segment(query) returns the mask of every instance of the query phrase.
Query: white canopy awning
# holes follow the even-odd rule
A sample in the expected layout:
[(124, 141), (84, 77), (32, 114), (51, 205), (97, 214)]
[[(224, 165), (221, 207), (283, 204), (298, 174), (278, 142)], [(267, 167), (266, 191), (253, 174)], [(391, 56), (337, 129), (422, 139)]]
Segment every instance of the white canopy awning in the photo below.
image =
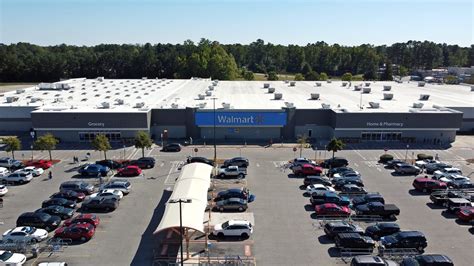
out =
[(163, 230), (180, 227), (180, 216), (179, 203), (169, 203), (180, 199), (185, 200), (191, 199), (191, 203), (182, 203), (182, 224), (183, 228), (189, 228), (204, 233), (204, 214), (207, 204), (207, 195), (210, 184), (210, 180), (213, 167), (203, 163), (191, 163), (182, 167), (180, 175), (175, 184), (174, 189), (166, 206), (164, 214), (158, 227), (155, 231), (155, 234)]

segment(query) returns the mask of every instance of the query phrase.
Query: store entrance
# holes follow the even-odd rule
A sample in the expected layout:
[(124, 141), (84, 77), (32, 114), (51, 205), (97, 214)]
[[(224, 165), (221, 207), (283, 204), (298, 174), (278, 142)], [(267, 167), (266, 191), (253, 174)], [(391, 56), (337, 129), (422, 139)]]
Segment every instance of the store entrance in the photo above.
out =
[(361, 141), (367, 142), (368, 141), (382, 141), (380, 142), (387, 141), (401, 141), (402, 137), (402, 133), (400, 132), (362, 132), (361, 135)]

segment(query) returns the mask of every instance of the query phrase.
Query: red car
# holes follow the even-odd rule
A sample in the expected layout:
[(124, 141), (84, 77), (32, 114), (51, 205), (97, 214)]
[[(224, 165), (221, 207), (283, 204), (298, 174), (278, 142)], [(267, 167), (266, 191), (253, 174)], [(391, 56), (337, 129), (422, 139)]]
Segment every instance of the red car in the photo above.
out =
[(26, 166), (33, 166), (37, 168), (47, 169), (51, 167), (52, 166), (52, 162), (47, 160), (37, 160), (31, 161), (31, 160), (25, 163)]
[(431, 178), (419, 177), (421, 178), (416, 178), (413, 182), (413, 186), (416, 190), (424, 192), (430, 192), (434, 190), (447, 189), (447, 184), (438, 180), (430, 179)]
[(349, 208), (346, 206), (340, 206), (336, 204), (332, 203), (324, 203), (326, 204), (316, 205), (315, 208), (316, 215), (335, 216), (341, 216), (345, 217), (350, 216), (351, 212)]
[(129, 165), (125, 167), (118, 170), (117, 175), (119, 176), (123, 176), (132, 177), (140, 175), (142, 172), (141, 168), (137, 167), (139, 166), (131, 165)]
[(52, 198), (64, 198), (68, 200), (72, 200), (76, 202), (81, 202), (85, 199), (86, 195), (84, 193), (72, 191), (73, 190), (66, 190), (66, 191), (54, 193), (54, 194), (49, 197)]
[(63, 227), (64, 226), (69, 226), (73, 224), (83, 223), (87, 223), (91, 224), (95, 227), (97, 227), (100, 223), (100, 219), (96, 215), (87, 213), (88, 214), (81, 214), (77, 216), (70, 219), (65, 220)]
[(86, 223), (79, 223), (77, 224), (73, 224), (69, 226), (65, 227), (61, 227), (55, 231), (54, 236), (56, 238), (60, 238), (67, 239), (84, 241), (89, 240), (92, 238), (95, 232), (95, 228), (92, 224)]
[(318, 166), (315, 166), (311, 164), (304, 164), (302, 165), (296, 166), (292, 169), (294, 174), (297, 175), (301, 175), (305, 176), (312, 175), (317, 175), (319, 176), (322, 172), (322, 168)]
[(474, 207), (463, 207), (465, 208), (461, 208), (457, 213), (458, 218), (463, 221), (465, 222), (469, 222), (474, 220)]

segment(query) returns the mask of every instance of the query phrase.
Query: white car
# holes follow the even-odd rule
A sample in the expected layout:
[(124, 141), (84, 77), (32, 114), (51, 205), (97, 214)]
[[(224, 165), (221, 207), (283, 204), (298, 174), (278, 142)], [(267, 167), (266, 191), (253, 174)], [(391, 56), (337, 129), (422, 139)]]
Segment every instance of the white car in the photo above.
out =
[(0, 167), (0, 178), (5, 177), (3, 176), (7, 176), (11, 173), (10, 172), (7, 168), (3, 167)]
[(447, 175), (440, 178), (439, 180), (446, 183), (454, 182), (469, 181), (470, 181), (470, 178), (459, 174), (449, 174), (451, 175)]
[(415, 162), (415, 166), (422, 168), (424, 168), (427, 164), (436, 163), (440, 163), (440, 161), (436, 160), (432, 160), (427, 159), (423, 160), (419, 160)]
[(65, 262), (42, 262), (37, 265), (39, 266), (67, 266), (67, 263)]
[(331, 187), (320, 184), (313, 184), (308, 186), (307, 185), (306, 192), (307, 193), (311, 195), (311, 194), (317, 191), (335, 191), (335, 189)]
[(351, 172), (342, 173), (344, 174), (337, 173), (333, 175), (334, 178), (343, 177), (360, 177), (360, 173), (356, 171), (349, 171)]
[(36, 168), (33, 166), (29, 166), (15, 171), (16, 172), (26, 172), (30, 173), (35, 177), (42, 175), (44, 173), (44, 169), (40, 168)]
[(132, 186), (130, 182), (125, 180), (112, 180), (112, 181), (108, 183), (101, 186), (101, 189), (110, 189), (117, 190), (121, 191), (125, 195), (129, 194), (131, 190)]
[(11, 229), (7, 231), (3, 234), (3, 241), (10, 242), (39, 242), (44, 240), (48, 237), (48, 233), (46, 230), (33, 227), (25, 226), (21, 227), (17, 227), (13, 229)]
[(18, 253), (13, 253), (9, 251), (0, 250), (0, 265), (17, 266), (23, 265), (26, 261), (26, 256), (22, 254)]
[(0, 196), (1, 196), (5, 195), (8, 191), (8, 188), (4, 185), (0, 185)]
[(113, 189), (105, 189), (101, 190), (97, 193), (91, 194), (90, 197), (93, 198), (97, 197), (106, 198), (117, 198), (122, 199), (123, 197), (123, 192), (119, 190)]
[(31, 173), (20, 171), (22, 172), (15, 172), (8, 175), (9, 176), (2, 177), (2, 180), (5, 182), (11, 182), (23, 184), (29, 182), (33, 179), (33, 175)]
[(460, 169), (456, 168), (446, 168), (443, 170), (438, 170), (434, 172), (433, 179), (437, 179), (438, 180), (443, 177), (445, 177), (449, 175), (455, 174), (462, 175), (462, 171)]
[(220, 237), (227, 236), (232, 236), (249, 237), (253, 232), (253, 226), (249, 221), (243, 220), (230, 220), (221, 224), (217, 224), (214, 226), (213, 235)]

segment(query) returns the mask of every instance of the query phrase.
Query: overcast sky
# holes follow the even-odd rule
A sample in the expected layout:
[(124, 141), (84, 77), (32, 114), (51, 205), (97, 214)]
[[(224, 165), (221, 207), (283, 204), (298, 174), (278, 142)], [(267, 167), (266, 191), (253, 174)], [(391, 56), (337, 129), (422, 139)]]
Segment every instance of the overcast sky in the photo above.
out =
[(240, 43), (247, 44), (259, 38), (275, 44), (305, 44), (320, 41), (345, 45), (356, 45), (364, 43), (379, 45), (412, 40), (429, 41), (467, 46), (473, 44), (473, 0), (465, 0), (308, 0), (252, 0), (111, 0), (0, 0), (0, 43), (28, 42), (41, 45), (49, 45), (65, 43), (75, 45), (93, 45), (101, 43), (181, 43), (189, 38), (196, 42), (201, 38), (205, 38), (223, 43)]

